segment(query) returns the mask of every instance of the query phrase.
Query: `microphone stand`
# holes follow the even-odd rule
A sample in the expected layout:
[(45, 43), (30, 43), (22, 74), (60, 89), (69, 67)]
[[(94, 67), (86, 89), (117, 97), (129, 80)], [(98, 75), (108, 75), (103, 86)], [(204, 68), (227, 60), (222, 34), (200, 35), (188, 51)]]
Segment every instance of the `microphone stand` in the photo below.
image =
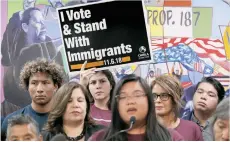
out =
[(136, 122), (132, 121), (129, 128), (127, 129), (121, 130), (118, 132), (117, 132), (105, 140), (105, 141), (109, 141), (109, 139), (110, 139), (117, 135), (121, 133), (126, 132), (132, 129), (133, 125), (133, 124)]

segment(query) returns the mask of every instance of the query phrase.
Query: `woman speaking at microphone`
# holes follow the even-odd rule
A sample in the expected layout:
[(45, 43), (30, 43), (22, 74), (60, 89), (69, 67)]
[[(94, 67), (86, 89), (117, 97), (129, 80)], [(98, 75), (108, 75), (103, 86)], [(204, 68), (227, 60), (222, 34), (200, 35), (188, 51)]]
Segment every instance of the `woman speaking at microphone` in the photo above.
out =
[(84, 87), (77, 83), (73, 82), (68, 82), (70, 83), (65, 84), (58, 90), (54, 96), (53, 101), (51, 112), (49, 114), (48, 118), (47, 123), (42, 133), (44, 141), (48, 141), (52, 139), (54, 136), (59, 135), (61, 134), (65, 136), (66, 140), (71, 141), (81, 141), (86, 140), (95, 132), (103, 128), (104, 126), (99, 125), (95, 125), (91, 118), (89, 114), (90, 110), (90, 104), (87, 90)]
[(152, 101), (152, 97), (151, 90), (147, 83), (141, 78), (134, 75), (127, 75), (120, 80), (116, 85), (113, 96), (112, 103), (112, 120), (110, 124), (108, 129), (105, 129), (95, 133), (89, 140), (96, 141), (106, 140), (107, 141), (158, 141), (177, 140), (181, 139), (180, 135), (172, 137), (169, 131), (158, 123), (155, 114), (154, 105)]

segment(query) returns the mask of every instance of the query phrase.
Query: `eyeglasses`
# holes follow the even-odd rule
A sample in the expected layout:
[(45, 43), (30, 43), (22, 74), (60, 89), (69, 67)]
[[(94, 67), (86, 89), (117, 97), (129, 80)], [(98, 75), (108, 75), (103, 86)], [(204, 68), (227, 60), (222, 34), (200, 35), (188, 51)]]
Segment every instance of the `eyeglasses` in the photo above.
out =
[(151, 93), (153, 94), (153, 98), (155, 102), (159, 96), (160, 100), (165, 101), (167, 101), (171, 95), (167, 93), (163, 93), (159, 94), (155, 93)]
[(131, 95), (130, 96), (121, 94), (120, 95), (116, 95), (115, 97), (117, 100), (118, 101), (124, 101), (128, 99), (129, 98), (133, 98), (131, 99), (137, 100), (141, 98), (141, 97), (145, 97), (146, 95), (147, 94), (143, 93), (137, 92), (139, 93), (134, 93)]

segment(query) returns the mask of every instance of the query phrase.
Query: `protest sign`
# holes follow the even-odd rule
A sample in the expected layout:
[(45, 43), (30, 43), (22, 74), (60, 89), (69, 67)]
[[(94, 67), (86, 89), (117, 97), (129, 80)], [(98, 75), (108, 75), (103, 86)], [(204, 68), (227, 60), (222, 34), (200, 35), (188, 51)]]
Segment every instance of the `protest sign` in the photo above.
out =
[(82, 64), (87, 60), (88, 62), (85, 68), (97, 67), (95, 68), (105, 69), (111, 67), (115, 67), (119, 65), (134, 63), (142, 63), (151, 60), (151, 56), (147, 32), (146, 27), (146, 23), (144, 15), (143, 5), (141, 1), (110, 1), (106, 2), (101, 2), (90, 4), (79, 5), (68, 7), (58, 9), (59, 18), (63, 41), (69, 69), (70, 72), (76, 71), (80, 71)]

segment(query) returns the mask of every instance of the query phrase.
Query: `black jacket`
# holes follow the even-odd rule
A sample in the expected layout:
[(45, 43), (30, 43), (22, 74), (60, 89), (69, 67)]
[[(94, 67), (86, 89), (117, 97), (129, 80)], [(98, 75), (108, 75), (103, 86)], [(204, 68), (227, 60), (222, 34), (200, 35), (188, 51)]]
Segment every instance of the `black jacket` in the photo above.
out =
[[(86, 125), (85, 135), (85, 139), (83, 140), (87, 141), (91, 136), (93, 134), (99, 130), (103, 129), (104, 127), (105, 129), (105, 126), (99, 125), (88, 125), (87, 127)], [(62, 132), (57, 133), (48, 131), (44, 131), (42, 132), (43, 140), (44, 141), (49, 141), (56, 135)]]

